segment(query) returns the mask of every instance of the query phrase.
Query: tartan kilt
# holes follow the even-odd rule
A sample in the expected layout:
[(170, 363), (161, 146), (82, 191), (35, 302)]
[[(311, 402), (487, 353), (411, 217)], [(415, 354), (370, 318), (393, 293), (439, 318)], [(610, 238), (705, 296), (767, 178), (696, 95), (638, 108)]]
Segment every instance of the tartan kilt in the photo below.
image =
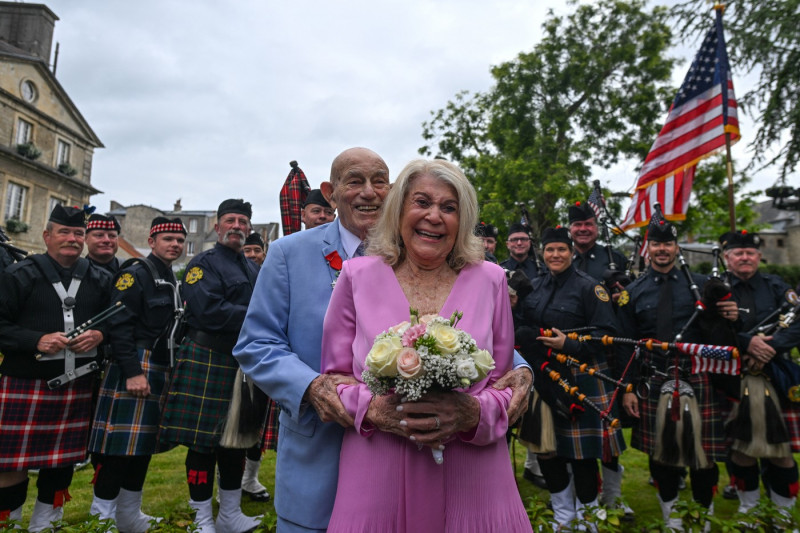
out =
[(280, 409), (277, 403), (270, 398), (267, 399), (267, 416), (264, 434), (264, 440), (262, 448), (262, 452), (269, 450), (277, 450), (277, 446), (279, 425), (279, 420)]
[[(571, 421), (559, 416), (553, 416), (555, 428), (558, 456), (571, 459), (603, 459), (604, 429), (607, 425), (594, 410), (586, 408), (584, 413), (580, 414), (575, 421)], [(611, 400), (614, 390), (611, 386), (585, 372), (581, 372), (577, 368), (571, 367), (572, 378), (580, 393), (585, 394), (592, 402), (603, 410), (607, 409)], [(615, 457), (620, 455), (625, 448), (625, 443), (621, 427), (613, 429), (608, 428), (606, 445), (610, 447), (611, 456)], [(595, 359), (588, 361), (591, 367), (604, 374), (608, 375), (608, 366), (605, 361), (599, 362)], [(616, 417), (617, 407), (616, 401), (610, 415)]]
[(69, 382), (53, 391), (48, 388), (46, 380), (0, 376), (0, 472), (21, 471), (31, 469), (49, 469), (72, 466), (84, 460), (86, 456), (86, 447), (91, 419), (92, 395), (96, 376), (89, 374)]
[(157, 437), (160, 418), (166, 394), (166, 386), (169, 369), (168, 365), (158, 365), (151, 362), (152, 350), (139, 348), (138, 352), (143, 372), (150, 386), (150, 395), (146, 398), (135, 397), (126, 390), (126, 380), (118, 364), (112, 361), (108, 364), (100, 390), (97, 407), (89, 442), (89, 452), (109, 455), (128, 456), (151, 455), (156, 452)]
[[(729, 443), (725, 437), (723, 412), (724, 407), (719, 400), (719, 396), (709, 381), (709, 373), (694, 373), (682, 380), (690, 384), (696, 397), (702, 423), (701, 428), (701, 442), (709, 462), (722, 462), (726, 460)], [(650, 388), (649, 398), (639, 400), (639, 411), (640, 417), (637, 424), (633, 427), (631, 439), (631, 446), (651, 456), (655, 453), (656, 423), (656, 412), (660, 395), (660, 389), (666, 378), (659, 376), (653, 376), (648, 381)], [(674, 376), (667, 379), (674, 380)]]
[(231, 353), (219, 352), (186, 339), (178, 352), (159, 429), (159, 449), (164, 449), (176, 445), (184, 445), (201, 453), (212, 453), (219, 445), (231, 401), (236, 373), (239, 367)]

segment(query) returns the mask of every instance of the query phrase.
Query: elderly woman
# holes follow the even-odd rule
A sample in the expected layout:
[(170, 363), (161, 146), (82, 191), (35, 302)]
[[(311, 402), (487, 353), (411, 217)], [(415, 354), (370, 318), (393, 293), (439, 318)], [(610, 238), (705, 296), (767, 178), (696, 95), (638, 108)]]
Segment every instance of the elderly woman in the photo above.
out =
[[(471, 334), (479, 348), (490, 351), (497, 365), (486, 378), (465, 389), (429, 393), (416, 402), (404, 402), (396, 394), (373, 396), (365, 383), (339, 386), (339, 396), (355, 420), (355, 426), (346, 430), (342, 448), (338, 486), (329, 531), (387, 532), (392, 531), (441, 532), (528, 531), (532, 530), (514, 481), (505, 438), (510, 390), (495, 390), (490, 385), (511, 368), (513, 352), (513, 324), (504, 273), (498, 266), (484, 261), (482, 242), (472, 233), (477, 220), (477, 203), (474, 189), (456, 165), (440, 160), (410, 162), (402, 171), (383, 207), (383, 215), (369, 238), (369, 256), (346, 261), (335, 286), (323, 329), (322, 372), (354, 375), (360, 382), (366, 359), (376, 335), (408, 319), (410, 307), (422, 314), (449, 316), (456, 310), (464, 313), (458, 327)], [(436, 464), (428, 447), (443, 450), (444, 464)]]
[[(604, 349), (594, 344), (583, 343), (567, 338), (561, 330), (591, 326), (593, 335), (616, 334), (617, 326), (609, 295), (594, 279), (572, 266), (572, 241), (566, 227), (547, 228), (542, 235), (543, 258), (550, 275), (539, 276), (533, 283), (533, 291), (523, 302), (524, 324), (543, 328), (553, 328), (554, 336), (537, 338), (548, 348), (574, 357), (603, 373), (608, 373)], [(588, 409), (572, 420), (554, 416), (557, 450), (554, 454), (539, 455), (538, 460), (550, 493), (555, 519), (559, 527), (568, 527), (583, 507), (597, 506), (598, 484), (598, 459), (603, 459), (605, 443), (610, 467), (616, 465), (616, 459), (625, 447), (621, 431), (606, 431), (598, 414)], [(604, 382), (574, 367), (570, 370), (572, 383), (601, 409), (607, 409), (614, 390)], [(567, 464), (571, 465), (574, 487), (569, 474)]]

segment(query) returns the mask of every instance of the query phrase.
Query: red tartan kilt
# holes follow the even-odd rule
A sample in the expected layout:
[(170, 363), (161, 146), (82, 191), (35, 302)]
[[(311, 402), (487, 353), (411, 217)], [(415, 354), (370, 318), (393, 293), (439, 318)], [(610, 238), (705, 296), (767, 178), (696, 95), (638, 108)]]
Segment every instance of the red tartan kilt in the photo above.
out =
[(262, 453), (268, 450), (277, 450), (277, 446), (279, 425), (279, 420), (280, 409), (277, 404), (270, 398), (268, 398), (267, 413), (262, 450)]
[(91, 418), (92, 394), (95, 377), (91, 374), (74, 380), (55, 390), (49, 390), (45, 379), (34, 379), (0, 376), (0, 459), (0, 472), (55, 468), (74, 465), (85, 459)]

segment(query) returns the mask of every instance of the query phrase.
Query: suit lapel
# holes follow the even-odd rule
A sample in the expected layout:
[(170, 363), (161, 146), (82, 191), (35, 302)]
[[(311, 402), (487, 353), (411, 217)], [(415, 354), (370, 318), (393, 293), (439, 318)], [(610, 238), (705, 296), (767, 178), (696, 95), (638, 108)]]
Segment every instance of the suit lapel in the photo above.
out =
[(324, 233), (321, 253), (328, 266), (328, 269), (332, 276), (331, 280), (334, 281), (338, 275), (338, 270), (334, 269), (326, 258), (330, 254), (336, 251), (343, 262), (345, 258), (345, 253), (342, 244), (339, 232), (339, 225), (336, 220), (328, 225)]

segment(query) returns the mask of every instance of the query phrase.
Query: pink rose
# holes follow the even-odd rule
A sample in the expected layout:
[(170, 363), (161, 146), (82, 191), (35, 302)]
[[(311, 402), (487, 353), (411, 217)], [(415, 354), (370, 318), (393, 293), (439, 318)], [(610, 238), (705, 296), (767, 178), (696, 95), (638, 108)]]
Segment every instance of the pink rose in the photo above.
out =
[(412, 348), (406, 347), (402, 349), (397, 358), (397, 368), (400, 375), (405, 378), (413, 378), (421, 374), (422, 370), (422, 361), (417, 352)]
[(410, 327), (403, 333), (402, 338), (402, 342), (403, 346), (408, 347), (413, 347), (417, 339), (425, 334), (426, 330), (426, 326), (422, 324), (418, 324)]

